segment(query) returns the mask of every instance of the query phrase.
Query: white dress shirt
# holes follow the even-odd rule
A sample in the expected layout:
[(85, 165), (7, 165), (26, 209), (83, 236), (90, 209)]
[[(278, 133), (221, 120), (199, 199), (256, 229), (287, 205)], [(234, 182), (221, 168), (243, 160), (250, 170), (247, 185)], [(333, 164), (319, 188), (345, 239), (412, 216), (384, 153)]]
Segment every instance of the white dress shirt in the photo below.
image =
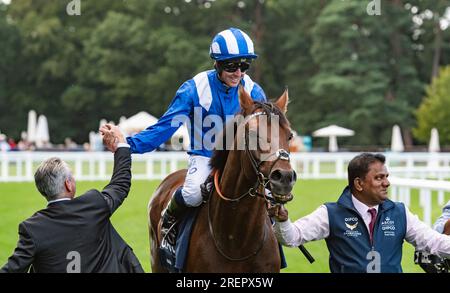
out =
[(118, 144), (117, 148), (124, 147), (130, 148), (130, 145), (128, 143), (124, 142), (125, 143), (118, 143)]
[(67, 198), (68, 197), (64, 198), (61, 198), (49, 201), (48, 201), (47, 205), (49, 205), (56, 202), (71, 200), (71, 198)]
[[(293, 224), (289, 219), (283, 223), (275, 221), (274, 230), (276, 236), (279, 242), (286, 246), (295, 247), (307, 242), (315, 240), (320, 240), (328, 237), (330, 233), (329, 225), (328, 211), (326, 205), (322, 205), (310, 214), (297, 220)], [(405, 205), (406, 218), (407, 219), (405, 240), (414, 246), (419, 250), (424, 250), (442, 257), (450, 258), (450, 236), (444, 235), (437, 232), (418, 219), (418, 217), (410, 212)], [(368, 227), (371, 220), (371, 215), (367, 211), (369, 207), (359, 201), (352, 195), (352, 201), (356, 209), (362, 217), (367, 227)], [(374, 207), (378, 210), (378, 206)]]

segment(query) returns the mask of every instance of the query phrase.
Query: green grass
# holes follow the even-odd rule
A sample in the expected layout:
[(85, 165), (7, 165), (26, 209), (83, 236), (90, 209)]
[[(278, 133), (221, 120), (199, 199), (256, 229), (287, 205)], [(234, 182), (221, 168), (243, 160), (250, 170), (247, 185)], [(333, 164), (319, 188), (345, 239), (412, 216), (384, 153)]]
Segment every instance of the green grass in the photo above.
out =
[[(112, 220), (116, 229), (133, 249), (146, 271), (151, 272), (150, 265), (147, 211), (147, 205), (150, 197), (160, 181), (133, 181), (132, 188), (128, 198), (113, 216)], [(0, 212), (2, 219), (0, 223), (0, 265), (4, 264), (12, 253), (18, 239), (17, 228), (19, 223), (29, 217), (36, 211), (45, 207), (46, 203), (44, 199), (36, 190), (33, 183), (0, 183), (0, 195), (1, 199)], [(345, 180), (299, 180), (294, 189), (295, 199), (287, 205), (289, 212), (290, 218), (294, 220), (311, 212), (321, 204), (330, 201), (336, 201), (345, 184)], [(316, 273), (329, 272), (328, 263), (329, 254), (324, 241), (316, 241), (305, 245), (317, 261), (311, 265), (297, 248), (284, 248), (289, 267), (282, 272), (312, 272)], [(421, 272), (420, 268), (413, 263), (413, 256), (414, 248), (405, 241), (402, 264), (405, 272)], [(87, 190), (93, 188), (101, 189), (107, 182), (78, 182), (77, 186), (78, 194), (81, 194)], [(418, 207), (417, 195), (413, 194), (411, 206), (411, 210), (421, 216), (421, 211)], [(440, 214), (440, 208), (434, 202), (433, 220)], [(447, 194), (446, 200), (450, 199)]]

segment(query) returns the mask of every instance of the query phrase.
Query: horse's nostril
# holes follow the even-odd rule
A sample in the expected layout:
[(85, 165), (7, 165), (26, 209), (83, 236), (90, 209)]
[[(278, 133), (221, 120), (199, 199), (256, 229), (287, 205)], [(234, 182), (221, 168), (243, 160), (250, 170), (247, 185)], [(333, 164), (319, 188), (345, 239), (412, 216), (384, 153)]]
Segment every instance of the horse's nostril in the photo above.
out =
[(271, 172), (270, 176), (270, 180), (276, 181), (280, 181), (282, 177), (281, 171), (280, 170), (276, 170), (272, 172)]

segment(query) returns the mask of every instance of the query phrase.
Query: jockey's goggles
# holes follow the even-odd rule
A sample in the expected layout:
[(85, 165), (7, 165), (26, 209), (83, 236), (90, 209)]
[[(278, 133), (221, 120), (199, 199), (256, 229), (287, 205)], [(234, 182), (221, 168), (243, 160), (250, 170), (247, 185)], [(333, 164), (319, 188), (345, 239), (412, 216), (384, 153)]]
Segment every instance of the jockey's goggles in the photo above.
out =
[(219, 65), (221, 69), (227, 72), (231, 73), (236, 72), (239, 67), (242, 73), (248, 70), (250, 66), (251, 62), (246, 59), (240, 59), (242, 60), (234, 61), (225, 61), (219, 62)]

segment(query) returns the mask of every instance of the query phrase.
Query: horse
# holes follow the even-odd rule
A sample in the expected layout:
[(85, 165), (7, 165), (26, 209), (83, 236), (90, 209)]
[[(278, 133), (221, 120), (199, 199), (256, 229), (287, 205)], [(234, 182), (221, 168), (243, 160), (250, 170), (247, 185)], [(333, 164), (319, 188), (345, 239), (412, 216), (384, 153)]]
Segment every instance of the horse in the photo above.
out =
[[(427, 252), (418, 251), (416, 250), (414, 254), (414, 262), (420, 266), (426, 273), (450, 273), (450, 260), (442, 258)], [(450, 219), (444, 224), (443, 234), (450, 235)]]
[[(288, 100), (287, 90), (273, 103), (264, 103), (254, 102), (248, 93), (241, 87), (239, 91), (239, 98), (241, 113), (245, 120), (237, 126), (244, 132), (234, 135), (233, 143), (234, 149), (215, 150), (210, 162), (214, 176), (214, 186), (208, 200), (199, 207), (196, 223), (192, 230), (184, 272), (210, 272), (223, 273), (264, 272), (279, 272), (281, 268), (279, 245), (274, 234), (268, 212), (269, 201), (265, 188), (270, 189), (276, 204), (283, 204), (292, 199), (292, 188), (298, 177), (290, 164), (288, 149), (292, 133), (286, 115)], [(167, 176), (160, 184), (151, 198), (148, 206), (150, 247), (152, 272), (167, 272), (160, 262), (158, 247), (161, 243), (160, 222), (162, 212), (175, 190), (184, 184), (186, 170), (179, 170)], [(267, 117), (268, 124), (278, 122), (278, 129), (276, 137), (271, 127), (264, 136), (263, 131), (258, 132), (260, 125), (258, 118), (263, 116)], [(263, 148), (258, 145), (255, 149), (248, 148), (252, 133), (258, 142), (265, 139), (270, 143)], [(236, 148), (238, 143), (243, 143), (238, 139), (245, 139), (245, 150)], [(229, 127), (229, 122), (225, 128)]]

